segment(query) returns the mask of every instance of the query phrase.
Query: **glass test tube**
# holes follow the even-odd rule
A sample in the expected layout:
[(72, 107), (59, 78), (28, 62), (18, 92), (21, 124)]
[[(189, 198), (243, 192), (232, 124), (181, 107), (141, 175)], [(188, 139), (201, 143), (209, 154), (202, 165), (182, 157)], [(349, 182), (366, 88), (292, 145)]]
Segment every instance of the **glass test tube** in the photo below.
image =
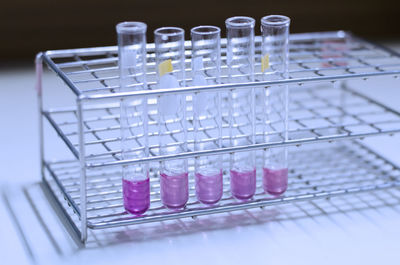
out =
[[(215, 85), (220, 83), (220, 68), (221, 64), (220, 55), (220, 28), (213, 26), (199, 26), (191, 29), (192, 51), (192, 68), (193, 86)], [(193, 99), (194, 113), (194, 145), (195, 151), (206, 150), (210, 150), (221, 147), (222, 143), (221, 134), (221, 101), (219, 92), (201, 92), (195, 94)], [(195, 183), (197, 200), (205, 204), (215, 204), (222, 198), (223, 190), (222, 157), (218, 156), (200, 156), (195, 159)]]
[[(122, 22), (117, 25), (119, 63), (120, 75), (120, 91), (122, 92), (143, 90), (147, 89), (146, 74), (146, 33), (147, 25), (141, 22)], [(141, 98), (125, 98), (121, 99), (121, 113), (120, 117), (121, 131), (121, 141), (122, 159), (128, 159), (142, 158), (148, 156), (147, 115), (147, 97)], [(123, 196), (124, 206), (127, 211), (133, 214), (142, 214), (149, 208), (150, 202), (150, 188), (148, 170), (148, 163), (123, 166), (123, 186)]]
[[(228, 75), (230, 83), (254, 82), (254, 33), (255, 19), (248, 17), (232, 17), (226, 20), (227, 36), (227, 55)], [(254, 88), (244, 88), (240, 89), (232, 89), (229, 96), (230, 114), (229, 113), (230, 121), (230, 142), (231, 146), (241, 146), (255, 143), (255, 93)], [(255, 155), (254, 151), (248, 152), (238, 152), (230, 155), (231, 194), (238, 199), (249, 199), (254, 195), (256, 188), (256, 178)]]
[[(185, 65), (184, 42), (184, 30), (176, 27), (164, 27), (155, 30), (155, 41), (156, 67), (158, 82), (158, 88), (163, 89), (185, 87)], [(185, 95), (163, 95), (158, 97), (159, 139), (160, 155), (169, 155), (178, 154), (187, 151), (186, 108), (186, 102)], [(187, 159), (176, 159), (178, 160), (161, 161), (160, 176), (161, 200), (165, 206), (172, 209), (178, 209), (184, 207), (188, 199), (188, 172)]]
[[(289, 30), (290, 20), (288, 17), (279, 15), (264, 16), (261, 20), (262, 42), (262, 51), (261, 66), (263, 74), (263, 79), (266, 80), (288, 79), (289, 55)], [(278, 85), (267, 87), (264, 91), (264, 122), (264, 142), (279, 142), (288, 140), (288, 85)], [(286, 191), (288, 183), (288, 152), (286, 147), (271, 148), (264, 151), (263, 180), (263, 185), (264, 191), (272, 195), (280, 195)]]

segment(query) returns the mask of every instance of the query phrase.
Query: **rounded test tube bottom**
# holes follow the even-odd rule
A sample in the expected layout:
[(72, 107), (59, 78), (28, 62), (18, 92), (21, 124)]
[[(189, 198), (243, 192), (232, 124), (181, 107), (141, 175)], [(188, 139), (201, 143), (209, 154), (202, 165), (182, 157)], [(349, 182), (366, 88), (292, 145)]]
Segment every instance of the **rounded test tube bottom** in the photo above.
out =
[(238, 199), (243, 200), (249, 199), (255, 194), (256, 188), (256, 169), (254, 168), (253, 170), (247, 171), (242, 171), (232, 170), (230, 171), (231, 181), (231, 192), (234, 197)]
[(160, 173), (160, 184), (161, 200), (164, 205), (168, 208), (173, 209), (177, 209), (182, 208), (186, 205), (189, 196), (188, 191), (188, 173), (187, 172), (174, 175), (168, 175), (165, 173)]
[(214, 204), (218, 202), (222, 198), (223, 190), (223, 176), (222, 170), (215, 174), (209, 174), (195, 173), (195, 181), (196, 193), (197, 199), (201, 202), (205, 204)]
[(288, 168), (279, 169), (275, 169), (263, 168), (263, 187), (264, 191), (272, 195), (277, 196), (281, 195), (282, 194), (286, 191), (288, 184)]
[(132, 214), (138, 215), (142, 214), (148, 210), (150, 205), (150, 185), (148, 178), (144, 180), (131, 180), (123, 179), (123, 198), (124, 206), (125, 210)]

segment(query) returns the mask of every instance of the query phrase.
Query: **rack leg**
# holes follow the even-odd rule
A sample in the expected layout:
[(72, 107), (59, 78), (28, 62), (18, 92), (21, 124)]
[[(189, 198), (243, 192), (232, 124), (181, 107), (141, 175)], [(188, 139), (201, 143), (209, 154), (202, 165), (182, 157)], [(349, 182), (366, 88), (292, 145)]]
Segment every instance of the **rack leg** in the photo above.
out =
[(43, 178), (43, 180), (41, 184), (43, 191), (48, 200), (49, 200), (50, 204), (59, 217), (62, 223), (66, 226), (67, 230), (70, 234), (74, 241), (78, 243), (81, 243), (81, 233), (79, 229), (71, 218), (71, 216), (67, 213), (65, 209), (62, 205), (45, 178)]
[(42, 114), (43, 108), (42, 87), (42, 80), (43, 66), (42, 53), (38, 53), (36, 56), (35, 60), (36, 82), (35, 88), (37, 93), (38, 106), (38, 110), (39, 118), (38, 116), (39, 128), (39, 138), (40, 166), (42, 181), (45, 177), (44, 172), (44, 144), (43, 129), (44, 131), (43, 124), (43, 118)]
[(87, 205), (86, 188), (86, 170), (85, 151), (85, 147), (83, 121), (83, 116), (82, 101), (78, 96), (77, 103), (78, 126), (79, 140), (79, 147), (80, 169), (80, 190), (81, 210), (80, 208), (81, 216), (81, 239), (82, 243), (85, 243), (87, 239), (87, 210), (86, 203)]

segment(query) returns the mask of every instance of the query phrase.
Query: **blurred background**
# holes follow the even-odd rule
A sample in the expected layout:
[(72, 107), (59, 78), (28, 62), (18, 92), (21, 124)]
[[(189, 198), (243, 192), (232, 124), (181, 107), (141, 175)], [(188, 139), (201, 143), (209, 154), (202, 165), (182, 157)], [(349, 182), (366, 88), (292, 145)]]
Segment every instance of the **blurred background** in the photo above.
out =
[[(87, 1), (77, 0), (63, 1), (41, 0), (34, 1), (30, 0), (6, 0), (1, 3), (0, 18), (0, 30), (3, 40), (0, 45), (3, 51), (0, 56), (1, 62), (11, 62), (32, 61), (37, 52), (45, 50), (112, 45), (116, 43), (115, 25), (120, 21), (135, 20), (146, 22), (148, 26), (148, 41), (153, 42), (153, 30), (162, 26), (179, 26), (185, 28), (187, 37), (191, 27), (202, 24), (209, 24), (216, 25), (224, 29), (224, 22), (226, 18), (237, 15), (253, 16), (257, 21), (263, 16), (269, 14), (284, 14), (292, 18), (291, 32), (325, 31), (342, 29), (351, 31), (361, 36), (380, 41), (395, 41), (400, 39), (400, 0), (336, 0), (326, 1), (304, 0), (300, 1), (292, 0), (269, 1), (251, 0), (242, 1), (234, 0), (217, 0), (185, 1), (181, 0), (167, 1), (155, 0), (145, 1), (107, 0)], [(257, 25), (256, 34), (259, 34), (259, 25)]]

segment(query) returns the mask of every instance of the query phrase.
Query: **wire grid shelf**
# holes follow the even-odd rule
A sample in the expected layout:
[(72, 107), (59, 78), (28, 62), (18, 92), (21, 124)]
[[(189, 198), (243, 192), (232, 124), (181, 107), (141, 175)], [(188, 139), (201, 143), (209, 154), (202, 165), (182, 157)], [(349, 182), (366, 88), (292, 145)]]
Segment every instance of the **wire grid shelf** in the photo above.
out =
[[(221, 148), (212, 149), (208, 153), (228, 153), (234, 151), (239, 151), (287, 145), (296, 145), (309, 142), (320, 141), (329, 141), (346, 138), (357, 138), (380, 134), (392, 134), (400, 131), (400, 113), (385, 106), (365, 96), (347, 88), (337, 88), (332, 84), (304, 87), (290, 91), (291, 95), (289, 121), (289, 140), (285, 142), (283, 137), (277, 137), (275, 142), (263, 143), (263, 134), (261, 125), (262, 119), (258, 119), (255, 127), (262, 130), (256, 131), (256, 143), (246, 146), (232, 147), (227, 144)], [(103, 105), (85, 109), (84, 130), (85, 137), (86, 159), (88, 167), (97, 167), (123, 164), (128, 162), (121, 159), (119, 114), (120, 110), (118, 103), (110, 105)], [(43, 111), (44, 115), (65, 142), (75, 156), (79, 159), (79, 136), (76, 129), (78, 125), (78, 117), (76, 108)], [(170, 158), (167, 156), (158, 155), (158, 127), (156, 114), (150, 114), (149, 131), (150, 157), (136, 160), (137, 162), (148, 161), (157, 161)], [(200, 151), (194, 151), (193, 140), (188, 140), (188, 152), (177, 156), (182, 157), (193, 157), (200, 154), (205, 154)], [(223, 143), (229, 143), (230, 137), (236, 139), (249, 137), (245, 134), (231, 136), (227, 133), (223, 138)], [(176, 134), (182, 133), (175, 128), (165, 128), (165, 134), (171, 135), (172, 140)], [(248, 119), (237, 124), (238, 131), (243, 130), (250, 125)], [(208, 126), (204, 130), (205, 135), (209, 131), (215, 130), (216, 124)], [(189, 127), (188, 131), (193, 133), (193, 127)], [(223, 128), (228, 128), (229, 124), (224, 124)], [(188, 111), (189, 121), (192, 112)], [(212, 124), (213, 116), (208, 118)]]
[[(150, 176), (151, 194), (151, 208), (142, 216), (134, 217), (124, 210), (122, 198), (121, 171), (115, 168), (98, 169), (87, 175), (87, 212), (88, 228), (99, 229), (128, 225), (169, 220), (179, 218), (197, 216), (265, 206), (304, 200), (314, 199), (395, 187), (399, 186), (400, 169), (357, 141), (353, 141), (343, 146), (339, 143), (303, 146), (299, 148), (293, 147), (290, 153), (290, 165), (288, 189), (282, 197), (274, 197), (264, 193), (262, 186), (261, 170), (257, 170), (257, 190), (253, 199), (246, 201), (239, 201), (233, 198), (230, 193), (229, 172), (224, 171), (224, 194), (220, 202), (214, 206), (205, 206), (198, 202), (195, 196), (193, 166), (190, 167), (189, 180), (189, 201), (185, 209), (177, 211), (172, 211), (165, 208), (160, 201), (160, 195), (159, 178), (156, 170), (152, 171)], [(76, 214), (75, 219), (76, 223), (80, 214), (80, 175), (78, 161), (58, 163), (45, 163), (49, 186), (65, 209), (73, 216), (72, 210)], [(262, 154), (257, 151), (257, 160), (261, 164)], [(225, 167), (230, 162), (227, 155), (224, 160)], [(64, 199), (71, 207), (67, 206)], [(66, 193), (69, 198), (64, 197)]]
[[(400, 75), (400, 54), (357, 37), (347, 32), (339, 31), (335, 32), (297, 34), (291, 34), (289, 48), (290, 53), (289, 72), (289, 80), (266, 81), (257, 85), (280, 83), (301, 83), (309, 81), (328, 80), (338, 80), (358, 77), (363, 78), (378, 75)], [(89, 48), (69, 50), (49, 51), (43, 53), (43, 59), (48, 65), (53, 70), (66, 82), (76, 95), (84, 95), (88, 98), (100, 98), (112, 94), (118, 94), (119, 86), (118, 53), (116, 46), (110, 47)], [(149, 89), (157, 93), (155, 63), (154, 44), (147, 44), (147, 77)], [(255, 40), (255, 78), (256, 82), (248, 85), (253, 86), (262, 81), (261, 64), (261, 37), (257, 36)], [(222, 63), (221, 78), (223, 85), (218, 87), (228, 89), (226, 58), (226, 39), (221, 39), (221, 57)], [(191, 81), (191, 41), (185, 41), (186, 82), (190, 87)], [(192, 92), (193, 89), (187, 88), (178, 90)], [(235, 87), (247, 86), (245, 84), (235, 84)], [(144, 95), (146, 93), (127, 93), (132, 94)], [(196, 88), (197, 92), (203, 89)]]
[[(193, 158), (200, 155), (223, 154), (225, 158), (232, 152), (256, 150), (258, 154), (265, 148), (297, 145), (344, 139), (362, 138), (368, 136), (400, 132), (400, 113), (346, 86), (341, 80), (387, 75), (397, 77), (400, 73), (400, 55), (394, 52), (344, 32), (295, 34), (290, 37), (290, 78), (285, 80), (261, 81), (261, 73), (256, 72), (256, 82), (233, 84), (227, 83), (227, 68), (222, 68), (222, 85), (195, 87), (191, 86), (190, 65), (190, 42), (186, 42), (186, 62), (188, 87), (168, 90), (156, 88), (154, 44), (148, 44), (148, 66), (147, 75), (149, 91), (119, 93), (118, 59), (116, 47), (105, 47), (43, 52), (38, 58), (49, 66), (67, 85), (76, 96), (76, 106), (44, 109), (40, 98), (43, 180), (63, 213), (83, 242), (87, 239), (87, 228), (97, 229), (201, 215), (264, 206), (268, 205), (392, 187), (397, 186), (398, 168), (353, 140), (353, 145), (339, 148), (332, 145), (319, 149), (300, 151), (291, 154), (289, 188), (283, 197), (272, 198), (262, 193), (259, 182), (256, 196), (251, 201), (238, 202), (230, 197), (227, 172), (224, 172), (224, 197), (219, 205), (205, 208), (196, 201), (193, 192)], [(256, 131), (256, 142), (248, 145), (234, 147), (227, 145), (203, 152), (195, 151), (189, 141), (188, 151), (173, 157), (158, 155), (158, 144), (150, 139), (158, 137), (156, 130), (151, 130), (152, 126), (157, 127), (157, 97), (174, 94), (184, 94), (188, 103), (188, 121), (191, 122), (191, 94), (212, 91), (227, 93), (232, 89), (245, 89), (250, 87), (264, 89), (273, 85), (290, 85), (289, 140), (284, 141), (280, 131), (276, 132), (278, 141), (264, 143), (262, 131)], [(119, 100), (123, 98), (148, 96), (150, 157), (141, 159), (121, 160), (119, 114)], [(151, 208), (144, 216), (134, 218), (124, 212), (121, 199), (121, 176), (118, 165), (148, 161), (151, 166), (152, 199)], [(186, 209), (174, 212), (169, 211), (162, 207), (159, 199), (158, 162), (174, 158), (189, 158), (191, 195)], [(75, 157), (74, 161), (61, 161), (49, 162), (44, 159), (43, 117), (48, 121)], [(226, 56), (226, 40), (222, 40), (222, 61)], [(260, 38), (256, 36), (256, 54), (260, 54)], [(229, 137), (249, 137), (237, 134), (232, 136), (222, 135), (229, 143)], [(238, 129), (250, 125), (245, 122), (236, 124)], [(179, 132), (165, 129), (171, 136)], [(256, 61), (255, 69), (261, 69), (260, 62)], [(70, 207), (63, 207), (63, 197)], [(258, 116), (255, 121), (260, 123), (263, 119)]]

